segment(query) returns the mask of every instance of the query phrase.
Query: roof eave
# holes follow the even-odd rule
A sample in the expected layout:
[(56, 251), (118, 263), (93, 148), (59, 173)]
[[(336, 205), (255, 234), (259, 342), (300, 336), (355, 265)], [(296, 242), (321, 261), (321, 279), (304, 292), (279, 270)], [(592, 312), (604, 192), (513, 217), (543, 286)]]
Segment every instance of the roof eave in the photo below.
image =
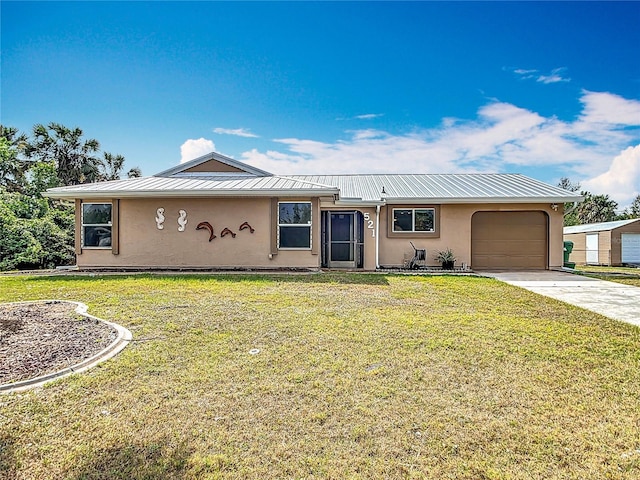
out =
[(104, 191), (82, 191), (64, 192), (48, 191), (43, 193), (43, 196), (55, 199), (74, 199), (78, 198), (87, 199), (120, 198), (179, 198), (233, 197), (314, 197), (332, 195), (339, 195), (339, 189), (274, 189), (252, 190), (225, 189), (223, 190), (191, 190), (144, 190), (128, 191), (124, 190)]
[(579, 202), (583, 200), (583, 197), (572, 197), (550, 196), (540, 197), (536, 196), (530, 197), (504, 197), (425, 197), (421, 198), (411, 197), (385, 197), (385, 203), (390, 204), (415, 203), (443, 204), (494, 203), (555, 203), (557, 204)]

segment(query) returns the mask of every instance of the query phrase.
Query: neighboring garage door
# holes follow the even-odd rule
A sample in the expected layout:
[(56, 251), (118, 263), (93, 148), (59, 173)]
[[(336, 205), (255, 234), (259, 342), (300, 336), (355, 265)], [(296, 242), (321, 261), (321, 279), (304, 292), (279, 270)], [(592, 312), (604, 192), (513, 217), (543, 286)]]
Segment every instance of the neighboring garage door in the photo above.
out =
[(525, 211), (521, 212), (476, 212), (472, 218), (472, 268), (477, 269), (546, 269), (548, 264), (547, 256), (548, 248), (548, 222), (546, 213), (539, 211)]
[(621, 251), (622, 263), (640, 263), (640, 234), (632, 233), (621, 233)]

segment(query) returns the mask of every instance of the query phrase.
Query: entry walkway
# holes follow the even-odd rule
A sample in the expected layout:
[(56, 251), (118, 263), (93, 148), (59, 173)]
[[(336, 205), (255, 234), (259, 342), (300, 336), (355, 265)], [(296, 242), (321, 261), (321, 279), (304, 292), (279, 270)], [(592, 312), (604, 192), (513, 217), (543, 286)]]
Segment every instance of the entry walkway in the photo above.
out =
[(640, 288), (636, 287), (592, 278), (580, 275), (557, 271), (531, 271), (515, 272), (511, 271), (497, 272), (486, 272), (476, 272), (483, 276), (491, 277), (507, 283), (516, 286), (601, 314), (610, 318), (640, 326)]

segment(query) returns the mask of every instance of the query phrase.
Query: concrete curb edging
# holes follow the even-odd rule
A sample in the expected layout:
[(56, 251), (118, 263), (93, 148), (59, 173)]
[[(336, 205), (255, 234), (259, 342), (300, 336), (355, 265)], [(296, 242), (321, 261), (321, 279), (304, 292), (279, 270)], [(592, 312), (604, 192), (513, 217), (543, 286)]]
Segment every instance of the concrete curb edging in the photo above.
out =
[(87, 313), (88, 307), (85, 303), (65, 300), (40, 300), (38, 301), (32, 301), (10, 302), (4, 304), (26, 304), (52, 302), (67, 303), (76, 305), (75, 312), (87, 318), (101, 322), (115, 329), (117, 334), (116, 339), (101, 351), (77, 364), (52, 373), (26, 380), (0, 385), (0, 394), (20, 392), (41, 386), (46, 383), (75, 373), (79, 373), (87, 370), (113, 357), (126, 347), (133, 338), (131, 332), (127, 329), (115, 323), (99, 318)]

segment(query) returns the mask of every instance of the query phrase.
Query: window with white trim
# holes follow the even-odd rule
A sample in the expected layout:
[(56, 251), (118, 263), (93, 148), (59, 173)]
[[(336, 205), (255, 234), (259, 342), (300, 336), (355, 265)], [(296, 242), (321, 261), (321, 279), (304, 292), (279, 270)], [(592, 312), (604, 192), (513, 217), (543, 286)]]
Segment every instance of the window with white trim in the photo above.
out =
[(312, 211), (311, 202), (278, 202), (278, 249), (311, 249), (311, 237)]
[(435, 208), (400, 208), (398, 209), (393, 209), (393, 232), (409, 232), (413, 233), (420, 232), (435, 232)]
[(82, 226), (81, 230), (82, 244), (83, 248), (111, 248), (112, 232), (112, 203), (82, 203)]

